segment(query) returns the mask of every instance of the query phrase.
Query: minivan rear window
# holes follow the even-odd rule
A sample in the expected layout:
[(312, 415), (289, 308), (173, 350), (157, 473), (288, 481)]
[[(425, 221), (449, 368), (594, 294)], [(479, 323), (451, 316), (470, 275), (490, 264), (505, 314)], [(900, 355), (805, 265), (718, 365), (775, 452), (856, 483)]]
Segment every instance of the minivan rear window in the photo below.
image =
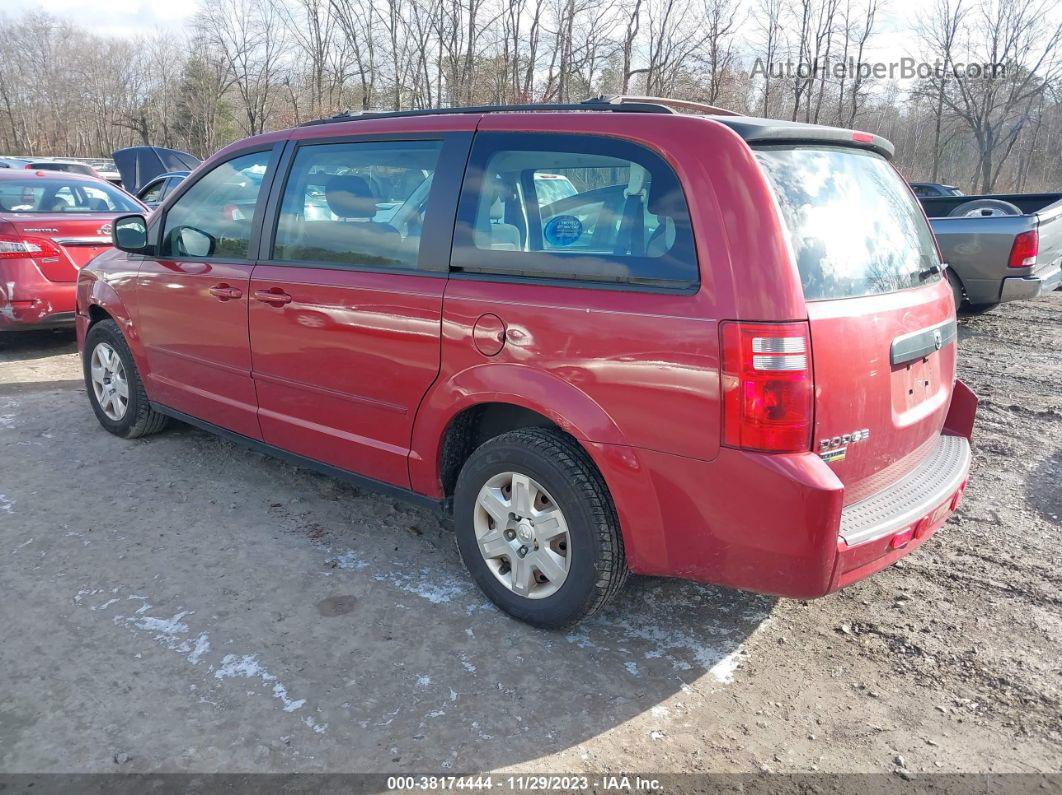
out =
[(847, 298), (886, 293), (925, 285), (941, 279), (941, 269), (934, 238), (918, 204), (899, 175), (881, 155), (852, 148), (804, 146), (758, 148), (756, 155), (775, 193), (800, 274), (806, 301)]

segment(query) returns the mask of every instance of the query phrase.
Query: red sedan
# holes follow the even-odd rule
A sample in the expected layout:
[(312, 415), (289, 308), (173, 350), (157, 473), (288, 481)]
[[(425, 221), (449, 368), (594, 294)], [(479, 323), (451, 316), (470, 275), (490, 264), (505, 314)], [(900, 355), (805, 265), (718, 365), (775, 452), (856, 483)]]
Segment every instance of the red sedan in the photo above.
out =
[(77, 277), (80, 269), (94, 257), (111, 245), (111, 222), (117, 215), (144, 211), (144, 206), (131, 196), (103, 180), (78, 174), (50, 171), (0, 170), (0, 331), (73, 326)]

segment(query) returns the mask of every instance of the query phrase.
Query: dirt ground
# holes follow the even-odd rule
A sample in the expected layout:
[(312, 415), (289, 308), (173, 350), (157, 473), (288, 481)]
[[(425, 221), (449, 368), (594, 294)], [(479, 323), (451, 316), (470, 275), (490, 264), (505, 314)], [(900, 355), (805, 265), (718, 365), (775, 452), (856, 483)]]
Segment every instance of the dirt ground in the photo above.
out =
[(0, 349), (0, 771), (376, 771), (805, 771), (884, 772), (907, 778), (928, 772), (1062, 772), (1062, 486), (1062, 291), (961, 320), (961, 376), (981, 397), (972, 484), (958, 516), (921, 550), (872, 579), (814, 603), (779, 600), (675, 581), (635, 578), (606, 612), (567, 634), (546, 633), (515, 623), (491, 607), (466, 578), (450, 533), (425, 512), (265, 457), (184, 425), (138, 442), (124, 442), (102, 431), (88, 407), (71, 334), (8, 336)]

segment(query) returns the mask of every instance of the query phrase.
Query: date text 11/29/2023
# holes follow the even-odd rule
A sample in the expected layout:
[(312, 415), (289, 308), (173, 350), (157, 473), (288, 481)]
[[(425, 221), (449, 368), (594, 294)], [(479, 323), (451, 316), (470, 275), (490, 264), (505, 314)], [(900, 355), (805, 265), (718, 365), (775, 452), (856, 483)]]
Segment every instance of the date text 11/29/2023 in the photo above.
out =
[(387, 778), (387, 790), (392, 791), (489, 791), (512, 792), (535, 791), (545, 792), (558, 791), (581, 791), (585, 790), (627, 792), (642, 792), (659, 793), (663, 791), (661, 783), (658, 779), (648, 777), (621, 775), (535, 775), (531, 774), (496, 776), (487, 774), (464, 776), (391, 776)]

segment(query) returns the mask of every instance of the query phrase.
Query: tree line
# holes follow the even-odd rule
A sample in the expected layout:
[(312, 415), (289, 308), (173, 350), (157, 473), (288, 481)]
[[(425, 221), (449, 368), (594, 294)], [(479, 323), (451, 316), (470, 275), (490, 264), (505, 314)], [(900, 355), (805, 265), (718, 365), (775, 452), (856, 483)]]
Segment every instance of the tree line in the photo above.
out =
[[(1053, 0), (930, 0), (906, 39), (921, 65), (915, 78), (901, 81), (870, 67), (871, 56), (881, 59), (883, 0), (210, 0), (183, 29), (130, 38), (99, 35), (47, 14), (35, 13), (0, 20), (0, 154), (105, 156), (118, 147), (144, 143), (183, 149), (202, 157), (238, 138), (349, 110), (430, 108), (477, 104), (577, 101), (600, 94), (640, 94), (698, 101), (749, 114), (857, 128), (886, 136), (897, 146), (897, 163), (909, 178), (952, 183), (969, 192), (1062, 190), (1062, 32)], [(963, 73), (958, 65), (1003, 65), (991, 78)]]

